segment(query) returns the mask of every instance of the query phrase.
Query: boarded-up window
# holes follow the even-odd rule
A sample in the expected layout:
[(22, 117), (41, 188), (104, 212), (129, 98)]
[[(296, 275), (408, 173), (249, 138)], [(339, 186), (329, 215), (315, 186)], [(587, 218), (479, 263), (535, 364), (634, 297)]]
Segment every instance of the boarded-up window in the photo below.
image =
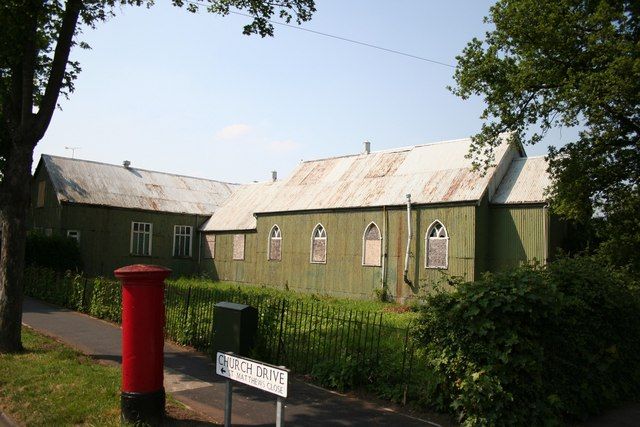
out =
[(439, 221), (435, 221), (429, 228), (425, 237), (425, 245), (426, 249), (425, 258), (425, 264), (426, 268), (448, 269), (448, 249), (449, 237), (445, 228)]
[(209, 259), (214, 259), (215, 257), (215, 248), (216, 238), (215, 234), (206, 234), (205, 237), (204, 254), (204, 258)]
[(37, 202), (36, 207), (43, 207), (45, 203), (46, 185), (46, 181), (43, 180), (38, 183), (38, 187)]
[(281, 232), (278, 226), (274, 225), (271, 230), (269, 237), (268, 259), (270, 260), (281, 261), (281, 253), (282, 239)]
[(365, 230), (363, 238), (363, 265), (368, 266), (381, 266), (381, 237), (379, 229), (375, 223), (371, 223)]
[(327, 239), (326, 231), (322, 225), (318, 224), (315, 228), (312, 235), (311, 250), (311, 263), (326, 263)]
[(233, 241), (233, 260), (244, 260), (245, 250), (245, 238), (244, 234), (235, 234)]

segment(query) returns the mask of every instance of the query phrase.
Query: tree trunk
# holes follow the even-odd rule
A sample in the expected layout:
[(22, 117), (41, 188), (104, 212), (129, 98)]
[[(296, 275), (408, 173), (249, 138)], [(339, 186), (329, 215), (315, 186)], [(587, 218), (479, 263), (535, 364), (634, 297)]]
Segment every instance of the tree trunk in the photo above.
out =
[(23, 292), (23, 277), (25, 260), (26, 224), (30, 195), (31, 169), (34, 143), (30, 141), (20, 141), (12, 140), (11, 146), (0, 188), (0, 222), (1, 226), (0, 247), (0, 353), (18, 352), (22, 350), (21, 333)]

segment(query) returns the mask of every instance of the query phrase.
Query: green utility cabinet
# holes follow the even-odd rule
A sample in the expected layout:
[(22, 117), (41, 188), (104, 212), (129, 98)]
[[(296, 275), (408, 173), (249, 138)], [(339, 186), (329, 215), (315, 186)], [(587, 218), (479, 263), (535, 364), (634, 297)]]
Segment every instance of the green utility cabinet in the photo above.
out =
[(219, 352), (232, 352), (242, 356), (249, 356), (254, 344), (258, 326), (258, 313), (257, 309), (249, 305), (226, 302), (220, 302), (215, 305), (214, 322), (214, 333), (212, 345), (213, 354)]

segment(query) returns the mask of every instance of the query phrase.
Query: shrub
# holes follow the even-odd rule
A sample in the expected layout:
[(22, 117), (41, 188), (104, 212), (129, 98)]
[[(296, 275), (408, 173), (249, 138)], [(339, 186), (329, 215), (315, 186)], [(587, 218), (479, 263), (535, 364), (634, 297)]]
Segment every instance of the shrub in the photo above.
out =
[(120, 283), (116, 281), (109, 280), (102, 278), (97, 278), (93, 280), (93, 288), (89, 312), (92, 316), (118, 323), (121, 322), (121, 303), (122, 299)]
[(417, 341), (427, 354), (426, 360), (436, 372), (436, 386), (431, 392), (431, 402), (439, 402), (441, 409), (453, 410), (466, 425), (520, 425), (559, 424), (563, 417), (576, 418), (599, 412), (607, 406), (638, 393), (640, 381), (640, 301), (625, 276), (609, 269), (596, 258), (561, 259), (543, 269), (525, 267), (493, 275), (487, 275), (477, 282), (459, 284), (453, 292), (435, 294), (428, 297), (421, 311), (421, 321), (416, 333)]
[(26, 243), (25, 261), (27, 266), (32, 265), (49, 268), (58, 272), (64, 272), (68, 270), (75, 271), (81, 271), (83, 265), (79, 248), (76, 241), (62, 236), (47, 236), (37, 233), (30, 233), (27, 238)]

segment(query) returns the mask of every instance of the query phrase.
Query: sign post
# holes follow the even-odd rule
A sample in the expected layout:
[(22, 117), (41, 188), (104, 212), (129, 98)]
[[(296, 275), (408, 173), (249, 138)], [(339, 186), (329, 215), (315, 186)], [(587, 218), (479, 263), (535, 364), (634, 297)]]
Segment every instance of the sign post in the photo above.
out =
[(277, 400), (276, 415), (276, 426), (280, 427), (284, 426), (284, 405), (283, 398), (279, 396), (278, 396)]
[(225, 404), (224, 423), (225, 427), (231, 427), (232, 400), (232, 392), (233, 386), (231, 380), (227, 379), (226, 383)]
[(221, 376), (227, 378), (227, 382), (225, 404), (225, 426), (231, 426), (232, 390), (232, 381), (236, 381), (278, 396), (277, 401), (276, 426), (280, 427), (284, 426), (284, 398), (286, 398), (288, 393), (288, 378), (289, 370), (283, 367), (279, 367), (236, 355), (228, 352), (218, 352), (216, 358), (216, 373)]

